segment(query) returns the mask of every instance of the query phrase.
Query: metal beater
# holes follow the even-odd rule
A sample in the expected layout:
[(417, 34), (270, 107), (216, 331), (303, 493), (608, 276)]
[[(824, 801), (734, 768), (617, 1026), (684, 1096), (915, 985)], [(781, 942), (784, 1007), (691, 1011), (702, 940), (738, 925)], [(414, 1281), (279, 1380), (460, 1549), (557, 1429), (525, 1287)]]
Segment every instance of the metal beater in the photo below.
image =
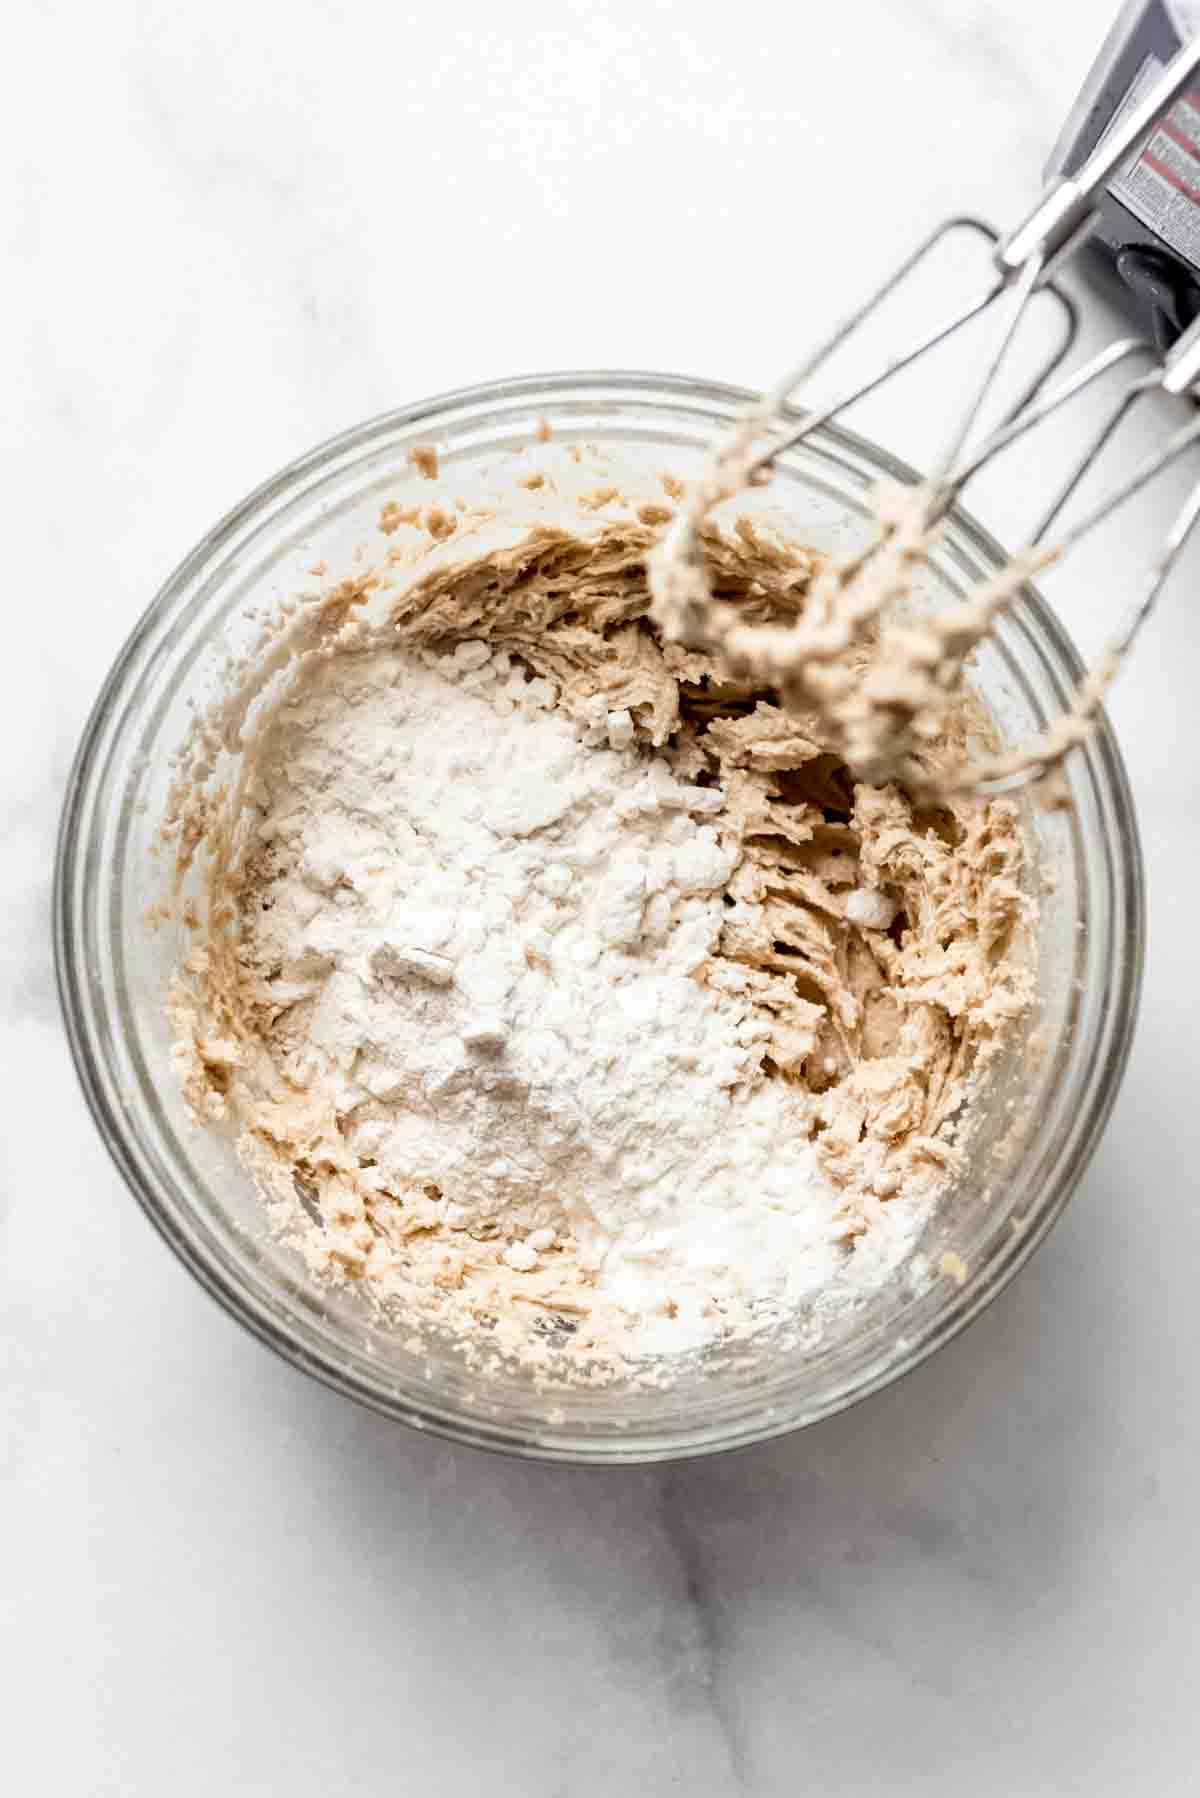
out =
[[(1200, 318), (1164, 353), (1137, 337), (1114, 341), (1069, 375), (1055, 380), (1078, 332), (1076, 307), (1054, 278), (1095, 222), (1095, 205), (1109, 180), (1141, 147), (1200, 69), (1200, 38), (1179, 51), (1132, 110), (1111, 127), (1074, 176), (1054, 179), (1024, 221), (1005, 235), (977, 216), (961, 215), (940, 223), (864, 303), (846, 316), (822, 344), (770, 392), (741, 427), (760, 431), (926, 260), (956, 232), (982, 236), (992, 247), (990, 274), (982, 288), (910, 347), (816, 411), (786, 422), (769, 441), (739, 458), (739, 482), (762, 480), (776, 459), (958, 334), (970, 322), (995, 308), (996, 332), (972, 389), (933, 473), (924, 484), (926, 518), (935, 525), (982, 467), (1116, 368), (1133, 367), (1107, 419), (1077, 460), (1028, 540), (1042, 566), (1058, 559), (1200, 440), (1200, 409), (1147, 458), (1055, 537), (1053, 531), (1073, 495), (1141, 397), (1157, 392), (1200, 399)], [(1171, 525), (1131, 616), (1094, 674), (1081, 687), (1074, 710), (1081, 721), (1097, 712), (1112, 674), (1154, 609), (1169, 575), (1200, 516), (1200, 485), (1198, 480)], [(1026, 313), (1039, 295), (1060, 309), (1060, 339), (996, 427), (972, 448), (976, 430)], [(1045, 775), (1043, 756), (1008, 757), (1013, 766), (977, 783), (977, 791), (1010, 792)], [(698, 515), (676, 526), (693, 554)]]

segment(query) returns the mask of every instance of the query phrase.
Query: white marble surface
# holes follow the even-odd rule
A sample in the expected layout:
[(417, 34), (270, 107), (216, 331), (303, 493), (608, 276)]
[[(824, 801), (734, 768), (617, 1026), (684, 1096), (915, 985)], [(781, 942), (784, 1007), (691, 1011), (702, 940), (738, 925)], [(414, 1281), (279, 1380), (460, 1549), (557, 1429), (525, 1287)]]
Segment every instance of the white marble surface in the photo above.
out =
[[(276, 1361), (217, 1312), (152, 1234), (107, 1161), (75, 1088), (54, 997), (46, 921), (55, 815), (76, 737), (108, 661), (164, 574), (213, 519), (268, 472), (326, 434), (389, 405), (483, 377), (564, 366), (643, 365), (764, 382), (923, 221), (962, 203), (1009, 218), (1025, 203), (1109, 9), (1071, 0), (863, 0), (856, 5), (588, 0), (414, 8), (218, 0), (185, 9), (146, 0), (86, 8), (20, 2), (8, 16), (4, 118), (6, 629), (0, 799), (3, 1264), (0, 1268), (0, 1645), (9, 1790), (148, 1798), (215, 1793), (608, 1793), (1181, 1794), (1197, 1790), (1196, 1634), (1200, 1248), (1196, 916), (1200, 876), (1200, 628), (1193, 562), (1114, 705), (1145, 828), (1151, 943), (1142, 1026), (1112, 1125), (1065, 1220), (1031, 1268), (975, 1328), (900, 1387), (809, 1433), (713, 1463), (617, 1474), (528, 1467), (420, 1439), (350, 1406)], [(1073, 625), (1106, 617), (1153, 540), (1166, 500), (1138, 505), (1115, 546), (1064, 592)], [(1039, 479), (1029, 458), (996, 484), (987, 515), (1003, 521)]]

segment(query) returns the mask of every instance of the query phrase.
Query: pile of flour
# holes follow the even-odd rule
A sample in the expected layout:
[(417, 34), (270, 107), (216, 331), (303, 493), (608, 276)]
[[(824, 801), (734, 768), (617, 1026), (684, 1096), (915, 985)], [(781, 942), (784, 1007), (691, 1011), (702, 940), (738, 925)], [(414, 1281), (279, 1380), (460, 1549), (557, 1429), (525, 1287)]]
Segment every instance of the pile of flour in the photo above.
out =
[(583, 727), (555, 709), (556, 689), (484, 642), (464, 640), (447, 655), (400, 650), (333, 657), (281, 714), (259, 754), (252, 794), (261, 845), (243, 960), (261, 975), (263, 995), (285, 1021), (285, 1066), (295, 1081), (330, 1080), (340, 1129), (367, 1182), (440, 1229), (498, 1240), (507, 1267), (525, 1273), (570, 1257), (626, 1319), (634, 1353), (700, 1346), (735, 1318), (788, 1309), (827, 1283), (847, 1253), (848, 1228), (842, 1198), (817, 1167), (810, 1094), (762, 1071), (769, 1021), (744, 993), (724, 992), (695, 977), (717, 946), (738, 843), (721, 829), (721, 789), (679, 781), (663, 759), (635, 746), (631, 714), (596, 703)]

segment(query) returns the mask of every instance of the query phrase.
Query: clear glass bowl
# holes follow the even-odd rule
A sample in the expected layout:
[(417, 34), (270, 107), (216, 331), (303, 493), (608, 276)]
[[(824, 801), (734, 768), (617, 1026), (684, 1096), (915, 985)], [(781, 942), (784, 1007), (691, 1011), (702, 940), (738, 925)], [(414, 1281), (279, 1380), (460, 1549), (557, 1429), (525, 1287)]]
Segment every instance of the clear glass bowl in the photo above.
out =
[[(1123, 1073), (1139, 996), (1144, 916), (1140, 851), (1125, 770), (1107, 725), (1069, 762), (1070, 810), (1027, 813), (1045, 876), (1037, 950), (1041, 1003), (1035, 1043), (1015, 1043), (993, 1086), (968, 1176), (941, 1206), (907, 1268), (826, 1335), (817, 1350), (713, 1352), (664, 1392), (539, 1390), (518, 1375), (481, 1379), (446, 1350), (405, 1346), (406, 1332), (385, 1329), (353, 1292), (324, 1289), (266, 1232), (264, 1209), (228, 1145), (188, 1120), (171, 1071), (162, 992), (180, 943), (168, 930), (148, 933), (143, 918), (163, 879), (151, 854), (173, 749), (223, 654), (250, 636), (247, 608), (305, 586), (304, 572), (318, 557), (338, 571), (384, 500), (414, 478), (404, 458), (413, 443), (436, 441), (444, 464), (462, 477), (531, 440), (542, 417), (560, 440), (602, 443), (687, 474), (713, 435), (750, 396), (730, 387), (662, 376), (618, 373), (528, 378), (460, 392), (389, 414), (338, 437), (278, 474), (226, 517), (181, 564), (142, 618), (105, 682), (73, 765), (61, 827), (54, 908), (57, 966), (67, 1030), (85, 1094), (111, 1154), (147, 1215), (193, 1273), (230, 1313), (291, 1362), (343, 1392), (411, 1425), (471, 1443), (553, 1460), (604, 1463), (667, 1459), (743, 1445), (816, 1421), (901, 1376), (967, 1324), (1015, 1274), (1057, 1218), (1094, 1148)], [(868, 530), (866, 495), (879, 476), (910, 473), (885, 454), (842, 430), (826, 429), (783, 460), (766, 498), (789, 513), (797, 537), (821, 547), (845, 546)], [(973, 677), (1007, 739), (1023, 739), (1057, 710), (1080, 669), (1076, 654), (1050, 609), (1029, 589), (981, 655)], [(929, 599), (944, 600), (999, 565), (1001, 550), (967, 515), (954, 514), (929, 572)], [(969, 1273), (962, 1287), (935, 1271), (946, 1249), (960, 1255)]]

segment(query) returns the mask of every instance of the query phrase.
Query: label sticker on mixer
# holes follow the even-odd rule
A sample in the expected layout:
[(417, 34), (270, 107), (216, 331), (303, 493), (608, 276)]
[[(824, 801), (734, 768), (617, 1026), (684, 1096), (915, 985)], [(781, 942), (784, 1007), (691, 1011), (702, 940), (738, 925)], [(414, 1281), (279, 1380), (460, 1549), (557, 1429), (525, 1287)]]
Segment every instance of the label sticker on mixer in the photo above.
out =
[[(1137, 218), (1155, 232), (1172, 249), (1200, 268), (1200, 86), (1181, 97), (1155, 130), (1142, 151), (1129, 162), (1109, 184), (1109, 191)], [(1147, 58), (1108, 129), (1112, 129), (1136, 104), (1164, 65), (1153, 56)]]

